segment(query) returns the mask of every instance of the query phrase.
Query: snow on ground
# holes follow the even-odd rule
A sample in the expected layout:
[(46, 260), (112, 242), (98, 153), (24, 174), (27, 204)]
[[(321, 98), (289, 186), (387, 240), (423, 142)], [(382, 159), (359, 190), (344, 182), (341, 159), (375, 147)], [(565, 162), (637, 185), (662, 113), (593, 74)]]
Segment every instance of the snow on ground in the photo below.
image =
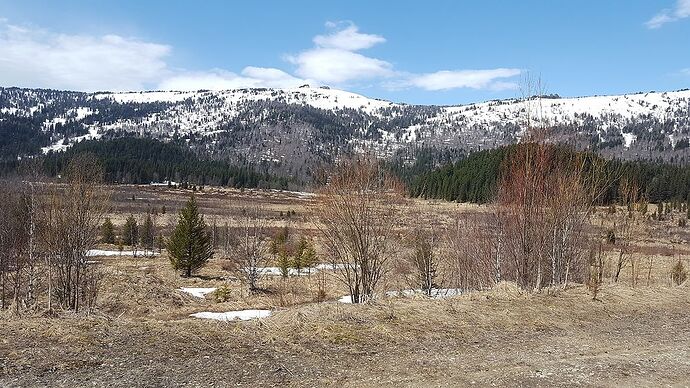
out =
[(170, 185), (174, 186), (178, 185), (178, 183), (173, 181), (166, 181), (168, 180), (161, 182), (150, 182), (149, 186), (164, 186), (166, 187)]
[[(281, 268), (277, 267), (259, 267), (257, 269), (261, 276), (282, 276)], [(299, 272), (294, 268), (288, 268), (288, 276), (303, 276), (315, 273), (319, 271), (315, 268), (302, 268)], [(249, 271), (248, 267), (245, 271)]]
[(201, 298), (205, 298), (205, 295), (208, 294), (215, 292), (217, 288), (213, 287), (214, 288), (201, 288), (185, 287), (181, 287), (180, 289), (181, 291), (189, 294), (195, 297)]
[[(99, 256), (134, 256), (134, 251), (126, 249), (122, 251), (114, 250), (109, 250), (94, 249), (87, 251), (86, 255), (90, 257)], [(150, 256), (152, 255), (155, 256), (159, 253), (147, 251), (139, 250), (136, 252), (137, 256)]]
[(271, 310), (241, 310), (239, 311), (231, 311), (218, 313), (216, 312), (201, 312), (190, 314), (190, 316), (196, 318), (217, 320), (222, 321), (247, 320), (265, 318), (269, 317), (271, 314)]
[(91, 140), (98, 139), (102, 137), (102, 135), (97, 127), (89, 128), (89, 133), (85, 135), (76, 137), (70, 139), (68, 144), (64, 144), (64, 139), (61, 139), (51, 145), (46, 147), (42, 147), (42, 151), (45, 155), (50, 151), (58, 152), (62, 152), (66, 150), (74, 144), (86, 140)]
[[(406, 289), (408, 290), (396, 291), (388, 291), (383, 294), (387, 297), (401, 297), (422, 296), (426, 296), (426, 292), (420, 289)], [(463, 291), (460, 289), (432, 289), (431, 294), (431, 298), (437, 299), (441, 299), (454, 296), (461, 295)], [(348, 304), (352, 303), (350, 295), (345, 295), (338, 299), (338, 302)]]
[(320, 270), (332, 270), (334, 271), (338, 269), (343, 269), (347, 266), (344, 264), (339, 264), (324, 263), (320, 264), (316, 264), (315, 269)]
[[(321, 263), (323, 264), (318, 264), (314, 267), (302, 268), (298, 273), (297, 269), (293, 268), (288, 268), (288, 276), (302, 276), (316, 273), (321, 270), (327, 270), (336, 271), (334, 270), (345, 268), (345, 264), (331, 264)], [(281, 268), (277, 267), (258, 267), (257, 270), (262, 276), (282, 276)], [(245, 268), (245, 271), (249, 271), (249, 268)]]
[(631, 133), (625, 133), (621, 132), (621, 136), (623, 137), (624, 145), (625, 148), (629, 148), (636, 139), (637, 136)]

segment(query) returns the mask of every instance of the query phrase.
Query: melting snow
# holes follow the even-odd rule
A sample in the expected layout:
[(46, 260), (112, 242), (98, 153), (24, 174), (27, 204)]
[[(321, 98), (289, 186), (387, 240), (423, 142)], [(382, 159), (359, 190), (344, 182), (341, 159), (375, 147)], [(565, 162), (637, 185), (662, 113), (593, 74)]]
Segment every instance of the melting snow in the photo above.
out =
[(214, 288), (197, 288), (185, 287), (181, 287), (180, 290), (191, 295), (195, 297), (202, 298), (204, 298), (206, 294), (209, 294), (215, 292), (217, 288), (213, 287)]
[[(453, 296), (462, 295), (462, 289), (432, 289), (431, 293), (431, 297), (435, 299), (441, 299)], [(408, 290), (396, 291), (387, 291), (384, 296), (391, 297), (399, 297), (397, 296), (406, 297), (418, 295), (421, 296), (426, 296), (426, 292), (420, 289), (406, 289)], [(345, 295), (338, 299), (338, 302), (348, 304), (352, 303), (350, 295)]]
[[(122, 251), (114, 250), (109, 250), (93, 249), (88, 251), (86, 255), (91, 257), (96, 256), (134, 256), (134, 252), (132, 250), (126, 249)], [(152, 255), (156, 256), (159, 253), (141, 250), (136, 251), (138, 256)]]
[(622, 133), (621, 131), (621, 136), (623, 137), (624, 145), (625, 148), (629, 148), (636, 139), (637, 136), (631, 133)]
[(271, 314), (271, 310), (242, 310), (238, 311), (233, 311), (217, 313), (218, 312), (200, 312), (189, 315), (196, 318), (217, 320), (222, 321), (245, 320), (257, 319), (269, 317)]

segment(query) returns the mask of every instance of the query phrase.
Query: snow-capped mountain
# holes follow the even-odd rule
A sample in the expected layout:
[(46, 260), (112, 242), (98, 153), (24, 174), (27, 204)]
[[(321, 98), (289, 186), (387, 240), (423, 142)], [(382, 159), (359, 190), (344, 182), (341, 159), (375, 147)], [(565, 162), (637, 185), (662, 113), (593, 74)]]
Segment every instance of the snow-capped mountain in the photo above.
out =
[(523, 134), (528, 118), (550, 129), (549, 134), (553, 139), (627, 158), (684, 158), (690, 135), (690, 90), (572, 98), (547, 97), (503, 100), (456, 106), (430, 106), (402, 104), (368, 98), (360, 95), (335, 89), (302, 87), (293, 89), (243, 89), (220, 91), (177, 92), (173, 91), (112, 93), (86, 93), (32, 89), (0, 88), (0, 129), (0, 137), (12, 136), (28, 140), (30, 146), (18, 149), (15, 157), (27, 153), (61, 151), (82, 140), (117, 137), (131, 134), (162, 139), (184, 139), (189, 147), (208, 156), (268, 165), (283, 172), (307, 174), (317, 163), (328, 162), (345, 153), (367, 150), (386, 156), (421, 148), (462, 151), (493, 147), (517, 141)]

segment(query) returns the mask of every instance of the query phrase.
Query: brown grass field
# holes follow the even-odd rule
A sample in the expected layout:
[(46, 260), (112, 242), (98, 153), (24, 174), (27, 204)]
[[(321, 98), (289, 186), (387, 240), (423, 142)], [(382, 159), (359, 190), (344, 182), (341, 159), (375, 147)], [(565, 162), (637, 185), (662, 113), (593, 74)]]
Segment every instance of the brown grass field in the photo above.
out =
[[(97, 258), (103, 277), (95, 312), (46, 317), (38, 313), (21, 317), (7, 312), (0, 316), (0, 386), (128, 387), (173, 386), (205, 387), (246, 386), (396, 386), (426, 387), (485, 386), (689, 386), (690, 382), (690, 294), (687, 283), (675, 287), (670, 280), (671, 267), (680, 259), (688, 266), (690, 233), (676, 224), (678, 215), (673, 214), (664, 222), (640, 219), (633, 224), (632, 258), (637, 270), (627, 263), (617, 284), (607, 281), (595, 302), (584, 285), (535, 293), (523, 293), (513, 284), (504, 282), (489, 290), (438, 300), (419, 297), (385, 297), (363, 305), (340, 304), (336, 300), (347, 292), (331, 273), (327, 275), (326, 302), (317, 302), (317, 275), (287, 279), (263, 279), (264, 293), (250, 295), (224, 267), (222, 257), (216, 258), (195, 277), (186, 280), (171, 270), (165, 254), (151, 258), (119, 256)], [(280, 227), (286, 222), (300, 233), (317, 236), (311, 197), (294, 193), (207, 188), (197, 196), (207, 222), (231, 223), (244, 206), (262, 205), (271, 226)], [(157, 187), (113, 186), (111, 219), (119, 227), (130, 213), (141, 217), (149, 210), (158, 214), (156, 222), (166, 234), (189, 193)], [(405, 204), (400, 230), (416, 223), (446, 225), (461, 213), (488, 211), (484, 206), (415, 200)], [(201, 311), (226, 311), (245, 309), (272, 309), (272, 317), (244, 322), (223, 322), (190, 318), (189, 314)], [(229, 300), (217, 303), (211, 295), (201, 300), (178, 290), (182, 287), (230, 287)], [(592, 221), (592, 233), (604, 233), (616, 220), (601, 208)], [(617, 250), (609, 243), (604, 277), (609, 279)], [(391, 275), (381, 288), (391, 290), (410, 287)]]

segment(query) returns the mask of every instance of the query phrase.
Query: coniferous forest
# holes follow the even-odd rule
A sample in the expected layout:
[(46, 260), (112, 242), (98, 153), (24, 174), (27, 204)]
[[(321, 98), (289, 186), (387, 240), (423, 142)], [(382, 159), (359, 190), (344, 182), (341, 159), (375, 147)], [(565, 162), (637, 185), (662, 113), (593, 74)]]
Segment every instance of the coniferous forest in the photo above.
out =
[(286, 189), (290, 180), (281, 178), (257, 172), (251, 165), (233, 165), (226, 161), (202, 159), (189, 150), (173, 143), (166, 143), (153, 139), (126, 137), (117, 139), (84, 141), (75, 145), (65, 152), (49, 152), (44, 158), (44, 167), (48, 175), (55, 176), (60, 175), (74, 156), (86, 153), (94, 154), (103, 165), (105, 181), (109, 183), (142, 184), (153, 182), (172, 181), (180, 183), (184, 182), (201, 185), (213, 185), (235, 187), (253, 187)]
[[(417, 176), (410, 181), (410, 192), (412, 196), (462, 202), (485, 203), (490, 201), (494, 198), (504, 162), (508, 155), (523, 145), (512, 145), (473, 153), (454, 163), (450, 163), (426, 173)], [(647, 161), (622, 161), (614, 158), (601, 164), (605, 166), (603, 173), (614, 177), (608, 189), (600, 199), (602, 203), (611, 203), (618, 200), (618, 187), (623, 180), (635, 183), (640, 189), (641, 195), (650, 202), (671, 201), (685, 201), (690, 195), (690, 166)], [(567, 159), (576, 155), (585, 156), (584, 160), (590, 161), (594, 160), (603, 161), (600, 157), (587, 153), (580, 153), (563, 146), (553, 146), (558, 159)]]

